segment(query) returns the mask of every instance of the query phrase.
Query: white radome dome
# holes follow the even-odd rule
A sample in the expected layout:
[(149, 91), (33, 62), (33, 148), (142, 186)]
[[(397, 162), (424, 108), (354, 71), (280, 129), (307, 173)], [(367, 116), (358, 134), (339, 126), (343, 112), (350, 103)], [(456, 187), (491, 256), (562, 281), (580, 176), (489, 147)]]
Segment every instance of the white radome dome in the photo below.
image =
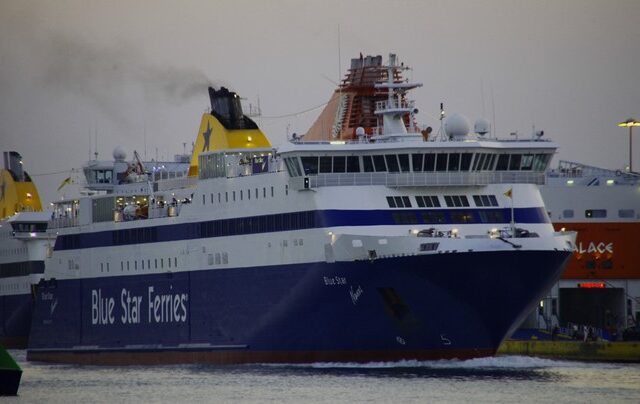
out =
[(480, 118), (475, 121), (474, 126), (474, 132), (478, 134), (483, 136), (488, 133), (490, 132), (490, 124), (487, 120), (483, 118)]
[(113, 151), (113, 158), (117, 161), (123, 161), (125, 160), (127, 155), (123, 148), (121, 146), (117, 146)]
[(458, 113), (455, 113), (449, 117), (445, 121), (444, 126), (444, 130), (447, 135), (448, 136), (455, 139), (462, 138), (466, 137), (469, 132), (469, 124), (466, 118)]

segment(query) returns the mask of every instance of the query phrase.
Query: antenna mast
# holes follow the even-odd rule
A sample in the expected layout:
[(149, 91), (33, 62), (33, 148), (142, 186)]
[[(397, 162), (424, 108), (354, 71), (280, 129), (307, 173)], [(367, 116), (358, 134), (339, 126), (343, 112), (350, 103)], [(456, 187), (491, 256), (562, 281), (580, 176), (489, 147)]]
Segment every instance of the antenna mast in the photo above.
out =
[(98, 136), (97, 131), (97, 127), (94, 127), (95, 145), (95, 153), (94, 151), (95, 160), (99, 159), (98, 158), (98, 140), (97, 142)]

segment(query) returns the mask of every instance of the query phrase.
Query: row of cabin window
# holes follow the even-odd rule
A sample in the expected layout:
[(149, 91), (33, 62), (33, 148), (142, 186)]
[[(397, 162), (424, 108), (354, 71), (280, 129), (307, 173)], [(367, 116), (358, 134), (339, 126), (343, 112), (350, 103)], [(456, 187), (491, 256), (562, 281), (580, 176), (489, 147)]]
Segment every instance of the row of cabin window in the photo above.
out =
[(219, 252), (215, 253), (215, 260), (214, 258), (214, 254), (212, 253), (208, 254), (208, 265), (210, 266), (215, 265), (219, 265), (228, 264), (228, 253), (226, 252)]
[[(229, 191), (224, 192), (224, 199), (222, 193), (217, 193), (217, 202), (220, 203), (224, 202), (227, 203), (230, 201), (236, 201), (236, 192), (238, 192), (239, 200), (243, 200), (246, 195), (247, 200), (251, 200), (252, 196), (252, 189), (247, 189), (245, 194), (244, 190), (234, 191), (229, 192)], [(262, 187), (262, 193), (259, 192), (259, 188), (254, 188), (254, 198), (259, 199), (259, 195), (262, 194), (262, 198), (267, 198), (267, 187)], [(270, 196), (274, 198), (274, 188), (272, 185), (270, 188)], [(215, 201), (213, 192), (210, 195), (210, 201), (212, 205)], [(206, 202), (206, 197), (203, 193), (202, 198), (202, 204), (204, 205)], [(287, 186), (286, 192), (288, 195), (288, 184)]]
[(551, 156), (550, 154), (506, 154), (476, 153), (474, 159), (474, 153), (429, 153), (425, 154), (397, 154), (350, 156), (301, 156), (302, 171), (296, 157), (285, 158), (285, 164), (291, 177), (327, 173), (390, 172), (407, 172), (482, 171), (520, 171), (544, 171)]
[[(446, 195), (444, 196), (446, 207), (469, 207), (469, 201), (466, 195)], [(499, 206), (497, 199), (494, 195), (473, 195), (474, 203), (479, 207), (495, 207)], [(386, 197), (389, 207), (394, 208), (408, 208), (412, 207), (410, 200), (408, 196), (388, 196)], [(415, 196), (418, 207), (441, 207), (441, 206), (438, 196), (433, 195), (431, 196)]]
[(206, 222), (198, 223), (195, 230), (198, 237), (216, 237), (269, 232), (287, 231), (311, 228), (316, 227), (316, 220), (314, 211), (308, 211), (304, 212), (296, 212), (249, 217), (224, 219)]
[[(15, 283), (0, 285), (0, 292), (6, 292), (17, 291), (21, 289), (20, 286), (20, 282), (15, 282)], [(22, 285), (24, 289), (28, 289), (31, 286), (29, 282), (23, 282)]]
[[(316, 227), (316, 217), (314, 211), (285, 213), (250, 217), (224, 219), (190, 224), (185, 237), (191, 238), (231, 236), (256, 233), (298, 230)], [(148, 228), (118, 230), (112, 232), (112, 245), (133, 244), (158, 241), (158, 227), (146, 227)], [(58, 239), (62, 249), (74, 249), (81, 248), (78, 235), (60, 235)]]
[[(589, 219), (594, 218), (607, 218), (607, 209), (589, 209), (585, 210), (584, 217)], [(635, 218), (635, 209), (619, 209), (618, 212), (618, 218)], [(563, 211), (563, 218), (574, 218), (574, 209), (567, 209)]]
[[(506, 219), (502, 211), (480, 210), (475, 212), (469, 211), (457, 211), (453, 212), (437, 211), (417, 212), (404, 211), (394, 212), (392, 216), (395, 224), (440, 224), (449, 223), (458, 224), (481, 223), (505, 223)], [(450, 218), (450, 221), (447, 220), (447, 214)]]
[[(138, 270), (138, 261), (134, 260), (132, 266), (129, 261), (121, 261), (121, 271), (125, 271), (125, 266), (127, 271), (134, 270)], [(153, 269), (164, 269), (165, 262), (164, 258), (153, 258), (153, 265), (154, 263)], [(145, 261), (143, 258), (140, 262), (140, 269), (143, 270), (148, 269), (152, 269), (152, 260), (147, 258), (146, 263), (146, 269), (145, 266)], [(167, 268), (177, 268), (177, 257), (171, 257), (167, 259)], [(110, 262), (100, 263), (100, 271), (103, 272), (106, 270), (106, 272), (110, 272)], [(160, 266), (157, 264), (160, 263)]]
[(6, 256), (22, 254), (26, 254), (27, 252), (27, 247), (19, 247), (21, 248), (4, 249), (0, 249), (0, 256)]
[(21, 262), (12, 262), (8, 263), (0, 264), (0, 279), (5, 278), (21, 276), (27, 276), (31, 274), (40, 272), (39, 270), (38, 261), (23, 261)]

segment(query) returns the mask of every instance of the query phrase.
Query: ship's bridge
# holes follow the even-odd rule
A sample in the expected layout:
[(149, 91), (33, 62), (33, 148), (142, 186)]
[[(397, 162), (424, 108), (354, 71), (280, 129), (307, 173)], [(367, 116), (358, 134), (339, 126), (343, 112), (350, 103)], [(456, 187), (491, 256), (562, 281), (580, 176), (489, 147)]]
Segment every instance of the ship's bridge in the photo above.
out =
[(218, 178), (230, 178), (255, 175), (278, 171), (278, 163), (275, 157), (275, 150), (270, 148), (244, 148), (240, 149), (230, 149), (204, 153), (199, 154), (199, 179)]
[(490, 140), (438, 141), (415, 141), (370, 143), (337, 141), (329, 142), (308, 142), (291, 144), (279, 150), (279, 155), (283, 158), (294, 189), (347, 185), (383, 185), (392, 187), (415, 186), (475, 186), (496, 183), (521, 183), (544, 184), (545, 174), (557, 146), (552, 142), (533, 140), (509, 141)]
[(45, 238), (47, 230), (50, 214), (46, 212), (20, 212), (9, 218), (7, 222), (11, 225), (14, 237), (19, 239), (28, 238)]

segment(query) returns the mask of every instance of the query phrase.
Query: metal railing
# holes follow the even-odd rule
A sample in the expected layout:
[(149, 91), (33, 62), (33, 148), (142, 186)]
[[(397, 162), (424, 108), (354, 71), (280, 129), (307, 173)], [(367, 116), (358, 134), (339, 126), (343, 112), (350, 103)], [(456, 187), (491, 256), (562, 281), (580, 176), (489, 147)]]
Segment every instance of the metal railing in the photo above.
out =
[(379, 185), (390, 187), (442, 186), (478, 186), (491, 184), (524, 183), (540, 185), (544, 184), (545, 176), (543, 172), (458, 172), (400, 173), (330, 173), (290, 178), (292, 189), (305, 189), (305, 181), (309, 188), (336, 186), (356, 186)]
[(390, 109), (413, 109), (415, 104), (413, 100), (409, 101), (405, 100), (398, 100), (394, 98), (391, 100), (377, 101), (375, 105), (376, 109), (376, 112), (383, 112)]
[(79, 222), (77, 217), (58, 217), (51, 219), (48, 224), (48, 228), (50, 229), (59, 228), (71, 227), (78, 226)]

